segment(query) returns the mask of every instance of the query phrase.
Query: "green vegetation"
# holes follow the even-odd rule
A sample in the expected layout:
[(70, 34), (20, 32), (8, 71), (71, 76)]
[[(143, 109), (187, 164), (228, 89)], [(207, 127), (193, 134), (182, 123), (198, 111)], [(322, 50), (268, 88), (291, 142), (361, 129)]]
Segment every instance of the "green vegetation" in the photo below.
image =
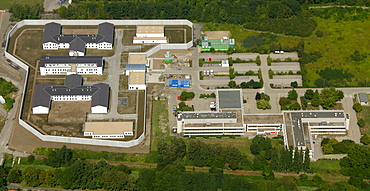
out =
[[(358, 121), (361, 125), (365, 125), (360, 128), (360, 131), (362, 135), (366, 135), (366, 134), (370, 135), (369, 127), (370, 123), (370, 106), (362, 106), (362, 111), (357, 113), (356, 112)], [(361, 122), (360, 120), (361, 118)]]
[(356, 111), (356, 113), (363, 111), (362, 110), (362, 105), (359, 103), (355, 103), (352, 108)]
[(187, 105), (185, 105), (187, 104), (183, 101), (179, 103), (178, 106), (177, 111), (194, 111), (194, 108), (190, 107)]
[(27, 0), (1, 0), (0, 3), (0, 9), (9, 9), (14, 3), (19, 4), (25, 5), (26, 4), (30, 5), (33, 4), (43, 4), (44, 0), (35, 0), (31, 1)]
[(251, 88), (256, 89), (261, 88), (262, 86), (261, 82), (256, 82), (252, 79), (248, 82), (243, 82), (240, 84), (240, 88), (244, 88), (242, 89), (248, 88), (253, 89)]
[(9, 111), (9, 110), (13, 108), (13, 104), (15, 101), (15, 100), (11, 98), (12, 93), (18, 91), (18, 88), (14, 86), (11, 82), (8, 82), (2, 78), (0, 78), (0, 95), (5, 99), (5, 103), (3, 105), (5, 110)]
[(43, 11), (43, 2), (39, 3), (30, 4), (26, 3), (15, 3), (11, 4), (10, 9), (9, 7), (9, 12), (12, 13), (12, 17), (11, 20), (16, 19), (22, 20), (23, 19), (39, 19)]
[(166, 127), (168, 127), (168, 113), (167, 102), (165, 101), (155, 101), (154, 99), (153, 104), (152, 120), (151, 124), (154, 135), (153, 138), (157, 137), (161, 137), (165, 135), (169, 135), (169, 133)]
[(355, 145), (354, 141), (345, 139), (340, 142), (339, 142), (334, 138), (330, 139), (328, 138), (324, 138), (321, 143), (321, 144), (324, 154), (345, 154), (349, 152), (354, 146)]
[(263, 93), (261, 93), (257, 92), (255, 98), (255, 99), (257, 102), (257, 108), (260, 109), (266, 110), (267, 109), (271, 109), (271, 105), (269, 103), (270, 98), (267, 94)]
[(216, 94), (214, 93), (210, 93), (212, 94), (200, 94), (199, 98), (216, 98)]
[(195, 97), (195, 93), (193, 92), (189, 92), (183, 91), (180, 96), (180, 100), (183, 101), (185, 101), (193, 99)]

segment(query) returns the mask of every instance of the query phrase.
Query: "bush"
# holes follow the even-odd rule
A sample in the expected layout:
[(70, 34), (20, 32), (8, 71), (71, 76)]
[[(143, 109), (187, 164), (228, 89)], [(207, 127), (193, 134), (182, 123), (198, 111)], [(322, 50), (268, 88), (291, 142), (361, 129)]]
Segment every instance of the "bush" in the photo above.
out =
[(271, 104), (270, 106), (269, 101), (265, 100), (261, 100), (257, 102), (257, 108), (260, 109), (266, 110), (267, 109), (271, 109)]
[(359, 103), (355, 103), (353, 106), (353, 108), (357, 113), (362, 111), (362, 105)]
[(189, 92), (183, 91), (180, 96), (180, 99), (181, 101), (185, 101), (189, 99), (193, 99), (195, 97), (195, 93), (193, 92)]
[(297, 100), (298, 96), (298, 95), (297, 91), (293, 89), (294, 90), (290, 90), (288, 93), (288, 99), (293, 100)]
[(364, 127), (366, 124), (365, 120), (362, 118), (358, 119), (357, 125), (358, 123), (359, 127)]
[(291, 104), (291, 100), (285, 97), (281, 97), (279, 101), (280, 106), (283, 106), (281, 107)]
[(360, 140), (360, 142), (364, 144), (365, 145), (369, 145), (370, 143), (370, 136), (367, 134), (366, 134), (362, 136)]
[(317, 30), (315, 34), (316, 34), (316, 36), (320, 38), (323, 37), (323, 32), (321, 30)]

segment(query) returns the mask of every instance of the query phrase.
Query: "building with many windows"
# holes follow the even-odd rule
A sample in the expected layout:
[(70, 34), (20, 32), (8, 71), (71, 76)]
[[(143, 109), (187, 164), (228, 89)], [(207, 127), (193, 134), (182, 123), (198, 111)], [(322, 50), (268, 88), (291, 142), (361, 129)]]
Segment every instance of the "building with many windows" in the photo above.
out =
[(79, 57), (71, 56), (73, 57), (67, 56), (42, 56), (40, 59), (40, 75), (68, 75), (72, 74), (89, 75), (103, 75), (103, 56), (89, 56)]
[(92, 138), (99, 139), (123, 139), (128, 136), (133, 136), (134, 134), (133, 132), (134, 124), (131, 120), (126, 122), (87, 122), (85, 123), (83, 128), (84, 134), (84, 136), (91, 136)]
[(168, 42), (167, 37), (164, 36), (164, 26), (137, 26), (136, 35), (133, 39), (133, 43), (136, 44), (140, 44), (142, 43), (147, 44), (166, 43)]
[(43, 42), (43, 49), (47, 50), (70, 49), (70, 56), (83, 56), (85, 53), (85, 48), (91, 49), (108, 50), (113, 49), (114, 39), (114, 25), (106, 22), (99, 24), (98, 29), (98, 34), (88, 34), (84, 35), (76, 34), (61, 34), (61, 24), (53, 22), (51, 23), (47, 23), (44, 28), (44, 34), (42, 44)]
[(91, 101), (91, 113), (108, 113), (109, 97), (110, 89), (108, 84), (100, 83), (90, 86), (82, 86), (82, 76), (75, 74), (71, 75), (67, 75), (65, 79), (65, 86), (56, 86), (44, 83), (35, 85), (33, 98), (32, 107), (33, 114), (48, 114), (50, 109), (51, 103), (53, 101)]

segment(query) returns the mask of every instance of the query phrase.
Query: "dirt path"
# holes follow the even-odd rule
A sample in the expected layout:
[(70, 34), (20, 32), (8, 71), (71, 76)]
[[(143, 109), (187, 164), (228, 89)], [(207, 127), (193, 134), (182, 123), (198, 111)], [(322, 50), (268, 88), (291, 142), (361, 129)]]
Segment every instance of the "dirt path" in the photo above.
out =
[(331, 6), (315, 6), (309, 7), (309, 9), (313, 9), (324, 8), (341, 7), (346, 8), (356, 8), (369, 9), (370, 7), (358, 6), (344, 6), (346, 5), (340, 6), (335, 6), (337, 5), (333, 6), (335, 5)]

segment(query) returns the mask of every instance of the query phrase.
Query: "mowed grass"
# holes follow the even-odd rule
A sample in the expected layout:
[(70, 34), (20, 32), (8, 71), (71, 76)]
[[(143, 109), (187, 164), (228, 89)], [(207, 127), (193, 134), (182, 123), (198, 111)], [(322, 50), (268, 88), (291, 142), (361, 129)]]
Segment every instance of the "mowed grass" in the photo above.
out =
[(13, 3), (27, 4), (32, 5), (30, 4), (35, 4), (39, 3), (43, 4), (44, 0), (31, 0), (33, 1), (27, 0), (1, 0), (0, 3), (0, 9), (9, 9)]
[(310, 165), (311, 169), (315, 169), (328, 170), (339, 170), (341, 169), (340, 164), (340, 160), (317, 160), (319, 161), (311, 162)]

